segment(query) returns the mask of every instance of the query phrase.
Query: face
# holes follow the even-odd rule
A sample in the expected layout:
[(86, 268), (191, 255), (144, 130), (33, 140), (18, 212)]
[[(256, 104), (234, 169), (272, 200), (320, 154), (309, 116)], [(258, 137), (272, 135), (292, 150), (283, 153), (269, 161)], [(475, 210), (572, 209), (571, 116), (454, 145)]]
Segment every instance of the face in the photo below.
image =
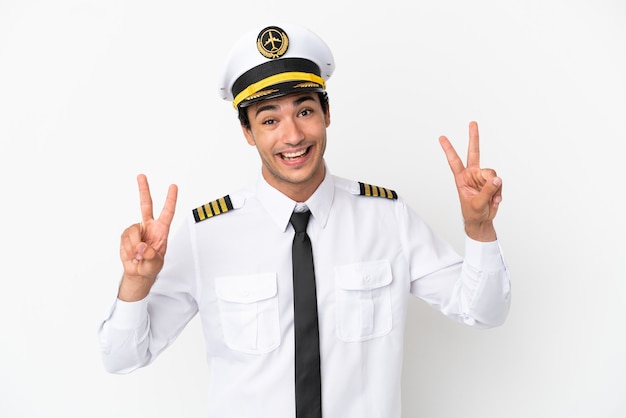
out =
[(317, 93), (302, 93), (289, 95), (252, 104), (247, 110), (251, 128), (242, 127), (244, 135), (250, 145), (256, 146), (262, 161), (262, 174), (268, 183), (292, 199), (298, 201), (306, 201), (323, 180), (325, 173), (323, 157), (326, 145), (326, 129), (330, 124), (330, 112), (324, 113)]

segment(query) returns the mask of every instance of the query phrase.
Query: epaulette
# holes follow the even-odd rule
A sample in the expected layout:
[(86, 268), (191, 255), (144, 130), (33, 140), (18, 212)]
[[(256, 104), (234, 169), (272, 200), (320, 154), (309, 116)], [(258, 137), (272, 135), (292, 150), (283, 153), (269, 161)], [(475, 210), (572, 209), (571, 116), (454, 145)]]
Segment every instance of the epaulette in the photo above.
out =
[(393, 190), (364, 183), (360, 182), (359, 181), (360, 195), (365, 196), (369, 196), (382, 197), (390, 199), (397, 199), (398, 197), (397, 193)]
[(229, 195), (223, 197), (210, 202), (203, 205), (197, 208), (193, 209), (192, 213), (196, 222), (197, 223), (204, 220), (227, 212), (233, 209), (233, 205)]

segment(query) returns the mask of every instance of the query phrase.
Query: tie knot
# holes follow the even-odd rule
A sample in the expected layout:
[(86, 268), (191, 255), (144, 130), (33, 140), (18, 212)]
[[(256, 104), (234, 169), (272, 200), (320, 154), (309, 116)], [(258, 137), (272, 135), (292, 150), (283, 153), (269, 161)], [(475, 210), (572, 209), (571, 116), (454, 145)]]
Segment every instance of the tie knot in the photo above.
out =
[(291, 216), (290, 221), (296, 232), (297, 233), (305, 232), (307, 227), (308, 221), (310, 217), (311, 212), (307, 210), (308, 211), (302, 212), (293, 212)]

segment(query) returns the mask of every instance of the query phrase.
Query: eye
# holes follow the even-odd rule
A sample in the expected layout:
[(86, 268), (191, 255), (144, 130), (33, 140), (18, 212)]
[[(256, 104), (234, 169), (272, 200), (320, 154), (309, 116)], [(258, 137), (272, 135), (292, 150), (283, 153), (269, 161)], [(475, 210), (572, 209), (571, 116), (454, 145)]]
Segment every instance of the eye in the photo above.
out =
[(312, 113), (312, 110), (307, 108), (308, 109), (304, 109), (300, 111), (299, 115), (302, 116), (306, 116)]
[(268, 118), (264, 120), (263, 120), (262, 124), (265, 125), (273, 125), (276, 121), (276, 120), (272, 118)]

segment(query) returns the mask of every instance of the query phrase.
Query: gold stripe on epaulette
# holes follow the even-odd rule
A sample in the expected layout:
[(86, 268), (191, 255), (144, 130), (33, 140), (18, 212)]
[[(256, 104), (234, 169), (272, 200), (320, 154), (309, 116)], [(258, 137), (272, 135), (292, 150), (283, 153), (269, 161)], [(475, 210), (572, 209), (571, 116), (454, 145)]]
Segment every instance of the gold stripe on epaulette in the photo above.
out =
[(204, 220), (227, 212), (233, 209), (233, 206), (229, 194), (223, 197), (205, 204), (197, 208), (192, 211), (196, 223)]
[(360, 195), (365, 196), (382, 197), (390, 199), (397, 199), (398, 197), (396, 192), (390, 189), (359, 182), (360, 191)]

